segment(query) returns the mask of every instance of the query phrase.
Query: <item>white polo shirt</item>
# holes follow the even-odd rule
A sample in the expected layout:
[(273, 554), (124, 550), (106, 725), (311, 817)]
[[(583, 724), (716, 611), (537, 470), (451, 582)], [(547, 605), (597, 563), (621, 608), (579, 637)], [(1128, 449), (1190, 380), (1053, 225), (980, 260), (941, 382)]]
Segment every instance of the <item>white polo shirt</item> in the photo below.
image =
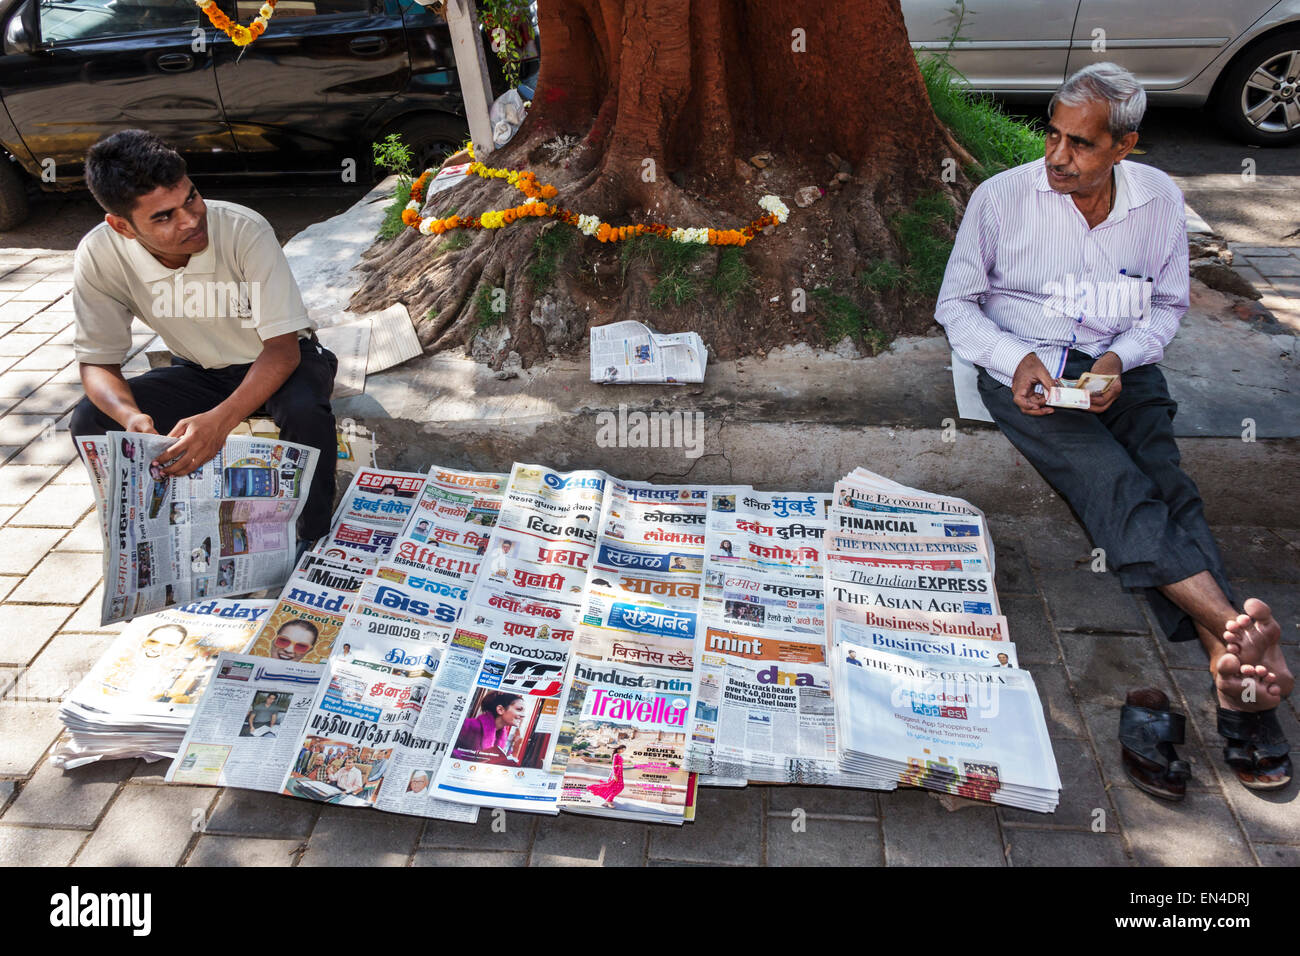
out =
[(263, 340), (298, 330), (303, 337), (314, 329), (286, 259), (269, 223), (254, 210), (226, 201), (206, 201), (209, 244), (180, 269), (168, 269), (137, 241), (122, 236), (102, 222), (81, 239), (75, 254), (73, 300), (76, 322), (74, 349), (78, 362), (120, 366), (131, 349), (131, 323), (134, 315), (160, 335), (171, 353), (208, 369), (253, 363), (261, 353)]

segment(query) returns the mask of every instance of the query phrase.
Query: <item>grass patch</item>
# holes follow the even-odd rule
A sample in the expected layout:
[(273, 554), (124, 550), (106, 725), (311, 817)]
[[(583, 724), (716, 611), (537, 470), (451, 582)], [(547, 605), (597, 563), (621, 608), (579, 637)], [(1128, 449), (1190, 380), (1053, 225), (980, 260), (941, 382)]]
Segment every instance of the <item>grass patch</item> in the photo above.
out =
[(470, 245), (472, 240), (466, 230), (457, 229), (445, 234), (439, 245), (437, 252), (438, 255), (448, 252), (457, 251)]
[(991, 96), (972, 92), (964, 85), (964, 76), (942, 55), (924, 55), (918, 58), (918, 64), (936, 114), (975, 159), (976, 165), (966, 170), (967, 175), (978, 182), (1000, 171), (1042, 158), (1044, 154), (1043, 130), (1038, 122), (1027, 123), (1009, 116)]
[(873, 356), (880, 353), (889, 343), (889, 336), (870, 322), (865, 310), (846, 295), (837, 293), (828, 287), (818, 287), (812, 290), (812, 295), (820, 307), (823, 328), (829, 340), (834, 343), (846, 336), (859, 340), (868, 348)]
[(691, 271), (691, 267), (705, 251), (705, 246), (693, 243), (682, 243), (656, 236), (639, 236), (620, 244), (621, 278), (625, 282), (628, 269), (635, 264), (650, 264), (659, 276), (648, 300), (654, 308), (663, 308), (668, 305), (683, 305), (697, 298), (701, 290), (701, 282)]
[(539, 234), (534, 243), (534, 256), (527, 268), (527, 274), (535, 290), (544, 291), (550, 287), (557, 273), (559, 265), (574, 238), (575, 232), (567, 227), (546, 228)]
[(392, 203), (387, 207), (378, 233), (378, 237), (385, 240), (394, 238), (407, 228), (401, 217), (403, 211), (410, 200), (411, 181), (398, 181)]
[(908, 259), (903, 270), (903, 283), (909, 292), (925, 296), (937, 296), (953, 244), (940, 227), (953, 224), (956, 210), (941, 192), (917, 200), (909, 211), (895, 215), (891, 223)]
[(883, 260), (873, 260), (859, 277), (860, 283), (866, 288), (876, 292), (886, 291), (897, 287), (903, 283), (905, 278), (904, 270), (893, 261)]
[(732, 309), (739, 296), (753, 287), (753, 275), (744, 257), (742, 249), (733, 246), (724, 248), (720, 255), (717, 270), (710, 283), (712, 290), (728, 309)]
[(486, 328), (496, 324), (503, 320), (506, 314), (504, 310), (498, 312), (493, 309), (493, 289), (486, 285), (481, 285), (478, 290), (475, 297), (475, 308), (478, 318), (478, 328)]

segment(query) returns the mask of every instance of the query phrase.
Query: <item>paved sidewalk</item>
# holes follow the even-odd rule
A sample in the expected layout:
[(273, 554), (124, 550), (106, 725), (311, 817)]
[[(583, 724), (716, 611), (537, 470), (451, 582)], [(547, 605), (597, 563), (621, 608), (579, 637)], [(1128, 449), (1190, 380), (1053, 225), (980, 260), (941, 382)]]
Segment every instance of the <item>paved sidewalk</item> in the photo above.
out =
[(1280, 321), (1300, 333), (1300, 245), (1284, 246), (1254, 246), (1233, 243), (1230, 247), (1234, 254), (1233, 268), (1256, 287), (1262, 295), (1261, 303), (1273, 312)]
[[(562, 815), (552, 819), (484, 811), (475, 827), (336, 807), (261, 793), (161, 784), (164, 763), (107, 762), (64, 773), (51, 767), (46, 754), (59, 732), (58, 701), (77, 683), (121, 628), (98, 626), (101, 547), (88, 480), (67, 436), (67, 414), (81, 395), (71, 348), (70, 253), (0, 250), (0, 694), (0, 865), (440, 865), (854, 864), (1107, 865), (1300, 865), (1300, 786), (1280, 796), (1260, 797), (1241, 788), (1222, 762), (1204, 662), (1198, 647), (1170, 646), (1154, 637), (1149, 609), (1120, 589), (1114, 576), (1090, 571), (1090, 545), (1072, 522), (990, 516), (998, 554), (998, 588), (1024, 667), (1033, 673), (1042, 696), (1064, 787), (1060, 808), (1051, 816), (984, 806), (948, 811), (930, 794), (913, 790), (887, 794), (809, 787), (756, 787), (702, 792), (697, 823), (676, 829)], [(1184, 753), (1195, 774), (1185, 804), (1166, 805), (1132, 788), (1120, 769), (1116, 731), (1124, 690), (1146, 684), (1162, 687), (1191, 719)], [(1300, 667), (1300, 528), (1217, 527), (1238, 593), (1268, 600), (1286, 624), (1285, 650), (1293, 670)], [(1249, 255), (1280, 295), (1296, 295), (1288, 279), (1283, 256)], [(154, 336), (141, 328), (127, 373), (148, 367), (142, 352)], [(1280, 713), (1291, 740), (1300, 744), (1300, 723), (1292, 701)]]

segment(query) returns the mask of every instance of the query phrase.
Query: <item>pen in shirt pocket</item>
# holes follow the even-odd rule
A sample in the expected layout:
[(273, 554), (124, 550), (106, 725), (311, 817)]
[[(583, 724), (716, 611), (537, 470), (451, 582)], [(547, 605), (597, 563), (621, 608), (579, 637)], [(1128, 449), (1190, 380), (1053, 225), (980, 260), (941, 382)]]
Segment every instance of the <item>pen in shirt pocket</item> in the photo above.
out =
[(1120, 269), (1119, 272), (1120, 275), (1150, 283), (1154, 281), (1152, 277), (1145, 277), (1135, 272), (1131, 273), (1125, 269)]

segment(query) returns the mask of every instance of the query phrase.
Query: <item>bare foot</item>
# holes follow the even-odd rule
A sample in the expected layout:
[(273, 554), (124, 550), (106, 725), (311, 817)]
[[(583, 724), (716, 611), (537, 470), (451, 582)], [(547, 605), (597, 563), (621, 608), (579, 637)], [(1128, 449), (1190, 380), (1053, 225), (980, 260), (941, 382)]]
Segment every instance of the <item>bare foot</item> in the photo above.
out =
[(1225, 651), (1212, 660), (1210, 669), (1218, 692), (1219, 705), (1227, 710), (1260, 711), (1276, 708), (1284, 696), (1289, 695), (1294, 685), (1294, 679), (1282, 661), (1280, 667), (1270, 659), (1275, 656), (1281, 662), (1280, 648), (1275, 647), (1269, 654), (1270, 662), (1262, 665), (1243, 665), (1235, 654)]
[(1261, 663), (1267, 650), (1279, 643), (1281, 635), (1281, 626), (1274, 618), (1268, 605), (1258, 599), (1250, 598), (1243, 605), (1244, 613), (1226, 622), (1222, 638), (1229, 652), (1239, 657), (1242, 663), (1253, 665)]

